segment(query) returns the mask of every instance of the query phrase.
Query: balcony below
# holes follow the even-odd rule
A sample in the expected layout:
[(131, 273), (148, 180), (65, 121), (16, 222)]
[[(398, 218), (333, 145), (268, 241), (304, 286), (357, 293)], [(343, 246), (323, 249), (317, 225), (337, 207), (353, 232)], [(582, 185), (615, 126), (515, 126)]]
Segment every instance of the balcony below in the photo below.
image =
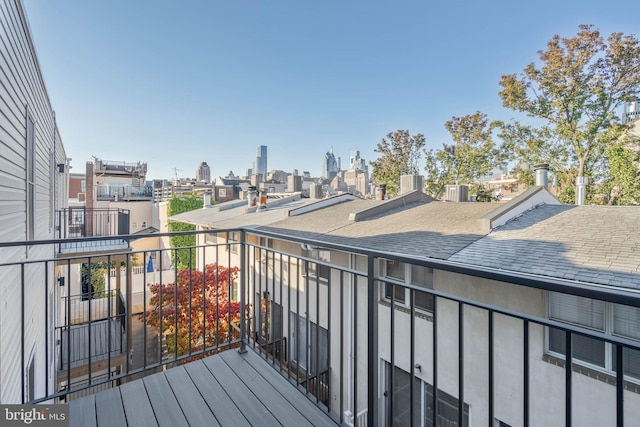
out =
[(184, 425), (203, 426), (335, 426), (336, 422), (311, 400), (297, 390), (266, 361), (251, 350), (241, 354), (235, 348), (215, 355), (161, 372), (70, 402), (70, 426), (180, 426)]

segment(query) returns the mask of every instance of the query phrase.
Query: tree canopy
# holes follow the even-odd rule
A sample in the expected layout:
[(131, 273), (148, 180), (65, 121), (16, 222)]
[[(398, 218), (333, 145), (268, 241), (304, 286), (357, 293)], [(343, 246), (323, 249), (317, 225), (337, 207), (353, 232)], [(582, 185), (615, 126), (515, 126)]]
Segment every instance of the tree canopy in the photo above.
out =
[[(195, 254), (194, 249), (189, 248), (196, 246), (196, 236), (192, 234), (188, 235), (178, 235), (170, 237), (170, 246), (177, 249), (171, 253), (174, 262), (178, 264), (178, 269), (184, 269), (193, 268), (195, 264)], [(201, 208), (203, 207), (203, 201), (192, 196), (188, 198), (179, 198), (175, 197), (169, 200), (167, 206), (167, 213), (168, 217)], [(168, 221), (168, 232), (191, 231), (196, 229), (195, 225), (173, 221)]]
[(425, 189), (428, 193), (437, 198), (443, 195), (446, 185), (455, 184), (473, 184), (482, 176), (487, 174), (495, 167), (499, 166), (505, 158), (504, 154), (498, 150), (492, 140), (492, 127), (488, 120), (486, 115), (480, 112), (460, 117), (454, 117), (445, 123), (445, 127), (450, 134), (454, 143), (449, 145), (444, 143), (442, 149), (425, 151), (426, 161)]
[(389, 196), (394, 196), (398, 194), (400, 186), (400, 177), (403, 175), (419, 173), (419, 164), (426, 141), (424, 135), (419, 133), (412, 136), (408, 130), (398, 130), (389, 134), (379, 143), (374, 151), (382, 155), (375, 160), (370, 162), (372, 169), (372, 176), (377, 184), (386, 184), (386, 191)]
[[(177, 274), (177, 283), (161, 285), (152, 283), (149, 287), (151, 292), (150, 309), (146, 312), (146, 322), (157, 329), (167, 337), (167, 351), (173, 355), (177, 351), (178, 356), (205, 349), (212, 348), (229, 340), (231, 324), (240, 320), (240, 304), (230, 300), (230, 287), (237, 279), (239, 271), (237, 267), (228, 268), (220, 265), (207, 264), (204, 271), (184, 269)], [(144, 321), (145, 315), (140, 315), (139, 320)]]
[(623, 102), (636, 98), (640, 90), (640, 44), (634, 36), (614, 32), (605, 40), (598, 30), (589, 25), (581, 25), (576, 36), (564, 39), (556, 34), (547, 44), (546, 50), (539, 52), (540, 65), (531, 62), (520, 75), (512, 74), (502, 76), (500, 83), (502, 89), (499, 94), (505, 107), (524, 113), (537, 120), (535, 125), (516, 122), (504, 124), (501, 135), (516, 159), (526, 164), (549, 163), (557, 181), (560, 199), (565, 202), (572, 202), (574, 178), (585, 176), (597, 181), (607, 180), (602, 175), (607, 175), (606, 162), (601, 162), (608, 154), (608, 147), (621, 136), (626, 128), (616, 120), (615, 111)]

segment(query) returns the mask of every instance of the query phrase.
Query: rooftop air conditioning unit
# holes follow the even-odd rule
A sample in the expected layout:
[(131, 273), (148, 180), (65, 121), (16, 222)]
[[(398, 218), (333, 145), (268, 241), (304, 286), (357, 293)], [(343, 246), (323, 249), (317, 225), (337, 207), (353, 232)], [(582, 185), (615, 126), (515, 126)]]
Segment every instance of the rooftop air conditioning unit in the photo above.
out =
[(465, 202), (469, 200), (468, 193), (468, 185), (447, 185), (446, 188), (445, 201), (454, 202)]
[(86, 193), (82, 192), (79, 192), (77, 198), (78, 196), (78, 202), (85, 202), (86, 200)]

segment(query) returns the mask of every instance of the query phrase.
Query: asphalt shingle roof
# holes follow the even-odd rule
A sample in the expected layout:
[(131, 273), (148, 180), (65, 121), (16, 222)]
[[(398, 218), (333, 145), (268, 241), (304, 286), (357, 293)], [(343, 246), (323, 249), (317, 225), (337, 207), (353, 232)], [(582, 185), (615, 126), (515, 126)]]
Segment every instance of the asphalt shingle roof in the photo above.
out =
[(450, 260), (471, 264), (600, 284), (640, 289), (640, 207), (542, 205), (509, 222), (452, 256)]
[(391, 252), (445, 259), (487, 234), (488, 230), (478, 229), (478, 218), (495, 208), (495, 205), (487, 203), (473, 203), (417, 202), (393, 209), (361, 221), (349, 221), (348, 215), (379, 202), (369, 201), (351, 201), (274, 223), (262, 229), (300, 237), (305, 237), (367, 249), (383, 249)]

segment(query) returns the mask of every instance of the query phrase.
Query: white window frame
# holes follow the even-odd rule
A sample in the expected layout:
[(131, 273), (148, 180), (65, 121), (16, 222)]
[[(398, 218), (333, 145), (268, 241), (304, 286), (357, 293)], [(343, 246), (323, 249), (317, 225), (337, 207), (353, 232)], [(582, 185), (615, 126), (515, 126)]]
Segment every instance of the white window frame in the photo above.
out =
[[(603, 333), (608, 335), (621, 337), (632, 340), (640, 340), (639, 338), (627, 336), (615, 332), (614, 327), (614, 313), (616, 304), (608, 302), (603, 302), (604, 306), (603, 325), (602, 329), (575, 322), (554, 318), (551, 314), (551, 301), (553, 292), (547, 292), (547, 301), (546, 306), (548, 319), (560, 322)], [(572, 356), (572, 362), (603, 373), (609, 375), (615, 376), (616, 372), (614, 369), (614, 354), (615, 346), (608, 342), (604, 342), (604, 367), (581, 359), (575, 355), (575, 350)], [(545, 336), (545, 351), (550, 355), (561, 359), (565, 359), (565, 354), (551, 349), (551, 332), (547, 326)], [(624, 373), (625, 380), (640, 384), (640, 373), (636, 376)]]
[[(303, 275), (322, 284), (328, 284), (329, 278), (331, 274), (331, 267), (327, 265), (317, 263), (313, 261), (306, 261), (307, 268)], [(323, 248), (313, 248), (311, 249), (305, 249), (303, 255), (308, 258), (328, 264), (330, 263), (331, 255), (331, 251)], [(320, 270), (320, 274), (318, 274), (318, 270)]]
[[(402, 263), (404, 270), (402, 278), (397, 278), (387, 274), (388, 264), (390, 262), (397, 262), (392, 260), (382, 259), (381, 262), (381, 267), (383, 276), (408, 285), (410, 284), (416, 286), (423, 287), (426, 289), (433, 289), (433, 282), (434, 272), (433, 268), (417, 266), (414, 267), (427, 269), (426, 273), (431, 275), (430, 283), (422, 284), (413, 280), (413, 264), (407, 263)], [(389, 302), (391, 301), (391, 290), (395, 288), (396, 295), (394, 304), (399, 305), (403, 307), (410, 308), (410, 288), (388, 282), (385, 282), (381, 287), (382, 299)], [(417, 310), (428, 313), (432, 313), (431, 309), (416, 304), (415, 297), (414, 299), (414, 306)], [(398, 296), (399, 289), (401, 293), (401, 297)]]

